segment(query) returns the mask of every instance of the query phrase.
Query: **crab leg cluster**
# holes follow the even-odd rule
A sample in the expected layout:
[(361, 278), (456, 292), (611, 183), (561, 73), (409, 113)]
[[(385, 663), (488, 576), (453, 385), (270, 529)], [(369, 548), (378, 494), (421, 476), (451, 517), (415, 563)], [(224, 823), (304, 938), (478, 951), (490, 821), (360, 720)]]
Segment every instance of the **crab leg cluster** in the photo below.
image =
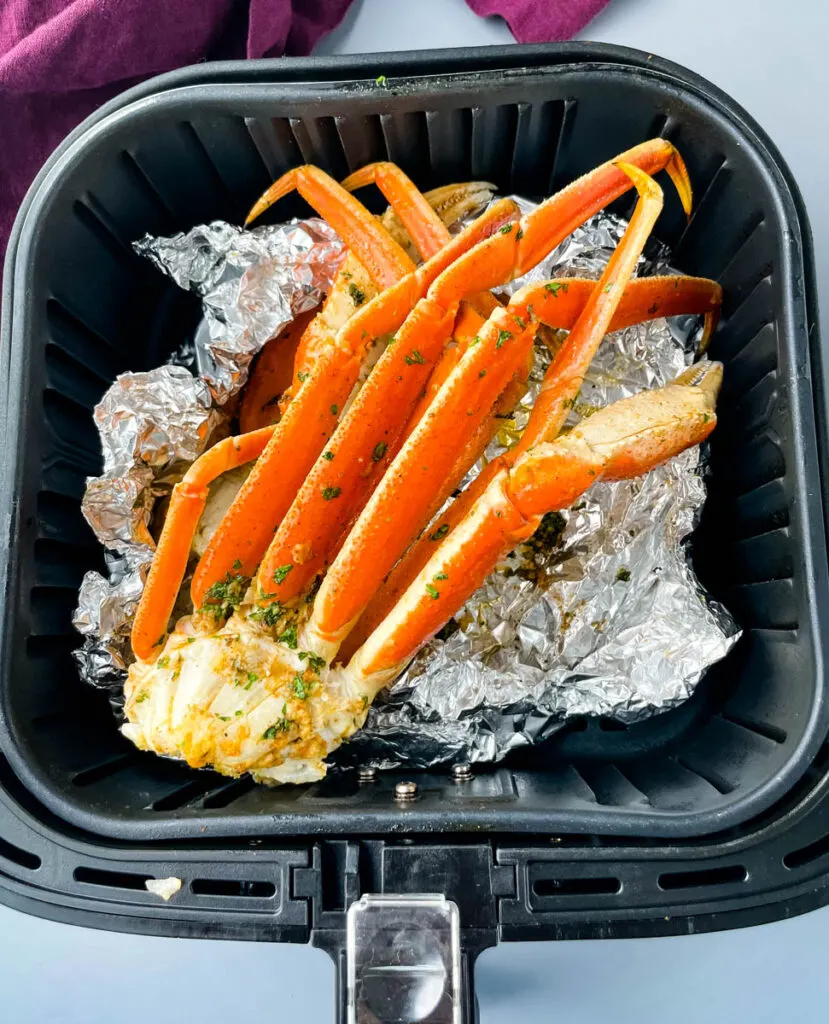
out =
[[(245, 733), (244, 754), (222, 759), (214, 742), (199, 745), (198, 757), (187, 743), (148, 728), (135, 693), (165, 671), (160, 649), (184, 650), (179, 632), (164, 640), (209, 482), (226, 469), (257, 460), (197, 565), (191, 589), (195, 611), (206, 608), (235, 580), (246, 594), (229, 609), (233, 636), (288, 638), (316, 667), (321, 694), (348, 693), (348, 725), (314, 725), (322, 756), (361, 724), (368, 702), (463, 604), (505, 555), (534, 532), (547, 512), (566, 508), (596, 481), (636, 476), (705, 438), (713, 429), (721, 366), (703, 361), (664, 388), (643, 393), (600, 411), (565, 434), (560, 433), (600, 342), (608, 332), (649, 318), (688, 313), (704, 314), (706, 340), (713, 329), (722, 296), (716, 282), (682, 277), (630, 280), (662, 206), (663, 194), (651, 175), (666, 169), (689, 212), (692, 192), (677, 150), (661, 138), (636, 147), (581, 178), (522, 218), (511, 200), (498, 201), (455, 237), (412, 183), (394, 165), (373, 164), (338, 185), (315, 168), (300, 168), (276, 182), (252, 211), (251, 218), (295, 187), (332, 223), (372, 281), (376, 294), (338, 320), (322, 311), (296, 345), (295, 370), (278, 423), (216, 445), (197, 461), (176, 489), (133, 630), (133, 649), (140, 660), (127, 710), (137, 743), (237, 774), (283, 764), (307, 738), (289, 692), (278, 730), (265, 729), (257, 744)], [(633, 217), (599, 281), (557, 280), (525, 286), (503, 306), (488, 292), (526, 273), (578, 225), (632, 186), (639, 194)], [(524, 392), (537, 330), (541, 324), (570, 331), (550, 366), (522, 438), (514, 449), (489, 464), (447, 510), (434, 517), (494, 435), (499, 413), (512, 409)], [(417, 268), (390, 236), (380, 245), (378, 223), (349, 193), (370, 183), (380, 187), (425, 261)], [(363, 361), (379, 338), (385, 346), (358, 389)], [(297, 670), (278, 655), (279, 675)], [(195, 616), (196, 632), (216, 633)]]

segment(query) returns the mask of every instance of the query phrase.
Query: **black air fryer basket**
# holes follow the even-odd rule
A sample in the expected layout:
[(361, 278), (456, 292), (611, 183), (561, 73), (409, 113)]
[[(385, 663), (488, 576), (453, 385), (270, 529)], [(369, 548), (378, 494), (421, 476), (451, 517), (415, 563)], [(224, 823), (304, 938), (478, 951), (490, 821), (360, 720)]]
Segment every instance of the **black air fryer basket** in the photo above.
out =
[[(341, 951), (348, 907), (364, 893), (441, 893), (459, 907), (463, 978), (477, 951), (499, 939), (670, 933), (758, 922), (822, 904), (829, 858), (829, 804), (826, 800), (829, 715), (824, 645), (829, 609), (824, 507), (826, 436), (809, 229), (796, 187), (775, 148), (746, 114), (710, 84), (669, 63), (619, 47), (574, 44), (201, 66), (153, 80), (106, 106), (77, 130), (50, 159), (23, 204), (6, 258), (0, 359), (6, 384), (2, 489), (4, 607), (0, 691), (0, 891), (10, 904), (60, 920), (160, 934), (308, 941)], [(422, 188), (473, 177), (495, 181), (501, 191), (544, 197), (603, 160), (656, 134), (671, 139), (686, 159), (696, 193), (690, 223), (670, 194), (656, 230), (684, 272), (714, 277), (724, 285), (724, 315), (709, 351), (726, 365), (708, 499), (692, 550), (705, 585), (737, 616), (745, 635), (682, 708), (626, 729), (598, 721), (578, 722), (545, 745), (461, 783), (448, 772), (381, 776), (369, 785), (343, 775), (306, 788), (264, 789), (139, 753), (121, 738), (102, 695), (80, 683), (70, 652), (80, 642), (69, 621), (84, 571), (102, 567), (102, 553), (79, 511), (84, 479), (101, 471), (92, 408), (117, 373), (156, 367), (198, 320), (198, 303), (132, 253), (130, 242), (145, 233), (166, 234), (217, 218), (238, 222), (270, 181), (291, 166), (310, 161), (339, 177), (373, 159), (396, 160)], [(145, 880), (180, 877), (183, 889), (167, 904), (145, 890)], [(396, 802), (393, 785), (403, 777), (418, 783), (417, 800)]]

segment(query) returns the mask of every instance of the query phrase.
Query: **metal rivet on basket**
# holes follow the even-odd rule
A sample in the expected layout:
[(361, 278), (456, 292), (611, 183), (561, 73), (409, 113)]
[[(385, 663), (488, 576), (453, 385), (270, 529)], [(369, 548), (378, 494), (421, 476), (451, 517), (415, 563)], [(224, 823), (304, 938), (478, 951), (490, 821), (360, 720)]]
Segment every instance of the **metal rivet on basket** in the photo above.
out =
[(417, 784), (410, 781), (404, 781), (396, 784), (395, 789), (395, 799), (398, 801), (406, 801), (415, 799), (417, 795)]
[(451, 774), (454, 781), (462, 782), (470, 780), (473, 776), (472, 768), (469, 763), (464, 762), (453, 765), (451, 769)]
[(377, 775), (377, 769), (373, 766), (362, 766), (358, 768), (358, 781), (361, 783), (370, 783), (376, 781)]

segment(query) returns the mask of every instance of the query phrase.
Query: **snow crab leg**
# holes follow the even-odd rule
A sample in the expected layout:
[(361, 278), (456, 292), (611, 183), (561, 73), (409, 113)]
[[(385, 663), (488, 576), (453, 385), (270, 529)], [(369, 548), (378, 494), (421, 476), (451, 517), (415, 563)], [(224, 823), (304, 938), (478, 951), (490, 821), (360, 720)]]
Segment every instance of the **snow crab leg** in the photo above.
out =
[[(403, 438), (414, 436), (417, 403), (449, 340), (463, 299), (507, 282), (531, 269), (580, 223), (633, 186), (633, 179), (617, 165), (621, 163), (648, 171), (667, 170), (689, 212), (692, 193), (682, 159), (670, 143), (659, 138), (630, 149), (615, 162), (604, 164), (552, 197), (515, 224), (510, 218), (480, 243), (467, 248), (434, 279), (422, 299), (411, 303), (411, 312), (389, 329), (398, 331), (393, 345), (387, 347), (339, 428), (311, 470), (306, 486), (280, 526), (259, 566), (258, 584), (263, 600), (285, 602), (299, 595), (324, 565), (362, 505)], [(441, 430), (454, 441), (460, 420), (464, 422), (463, 434), (468, 435), (474, 418), (490, 407), (529, 352), (537, 325), (524, 320), (522, 325), (497, 305), (488, 323), (487, 344), (477, 351), (473, 381), (460, 387), (453, 411), (441, 419)], [(377, 309), (398, 299), (394, 287), (376, 299)], [(424, 475), (415, 487), (421, 498), (428, 496), (429, 483)], [(466, 409), (466, 396), (477, 393), (478, 410)], [(430, 467), (428, 481), (442, 480), (446, 474)], [(464, 235), (459, 235), (434, 258), (441, 259)], [(405, 547), (413, 539), (410, 530), (402, 538)], [(486, 369), (480, 353), (485, 350), (490, 369)], [(506, 337), (516, 343), (501, 351)], [(433, 401), (426, 414), (431, 418), (436, 407)], [(357, 329), (356, 319), (348, 329)], [(199, 591), (192, 592), (197, 603)]]
[[(534, 316), (530, 318), (526, 306), (513, 299), (507, 307), (496, 309), (478, 336), (478, 344), (471, 345), (451, 374), (377, 486), (327, 572), (314, 607), (315, 628), (321, 638), (339, 645), (364, 611), (381, 582), (427, 522), (434, 498), (515, 373), (525, 366), (538, 327)], [(628, 228), (572, 330), (560, 365), (577, 393), (585, 370), (608, 328), (642, 250), (662, 207), (662, 191), (653, 179), (638, 168), (623, 162), (617, 170), (635, 185), (641, 196)], [(566, 418), (565, 392), (557, 401)], [(472, 252), (492, 247), (489, 240)], [(455, 275), (457, 263), (446, 274)], [(386, 426), (388, 416), (378, 420)], [(260, 586), (264, 583), (260, 567)]]

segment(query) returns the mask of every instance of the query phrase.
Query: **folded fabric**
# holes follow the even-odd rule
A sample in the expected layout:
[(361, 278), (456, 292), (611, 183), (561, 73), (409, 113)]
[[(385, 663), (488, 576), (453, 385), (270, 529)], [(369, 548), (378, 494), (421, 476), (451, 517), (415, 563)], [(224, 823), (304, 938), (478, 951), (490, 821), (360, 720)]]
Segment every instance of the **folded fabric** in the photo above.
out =
[[(353, 0), (0, 0), (0, 138), (5, 146), (0, 163), (0, 261), (3, 255), (14, 216), (26, 189), (45, 159), (67, 133), (102, 103), (147, 77), (200, 61), (309, 54), (318, 40), (338, 25)], [(466, 0), (479, 16), (501, 15), (519, 41), (550, 41), (568, 38), (591, 19), (607, 0)]]

